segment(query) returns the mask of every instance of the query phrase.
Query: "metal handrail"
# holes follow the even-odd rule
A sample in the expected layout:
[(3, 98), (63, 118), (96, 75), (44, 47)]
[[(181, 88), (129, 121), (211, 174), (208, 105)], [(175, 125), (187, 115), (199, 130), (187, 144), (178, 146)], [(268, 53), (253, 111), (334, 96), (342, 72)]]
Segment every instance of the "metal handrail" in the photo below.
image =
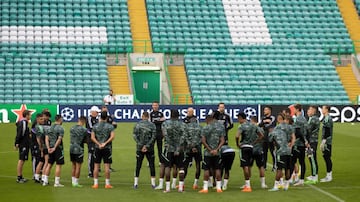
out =
[(191, 94), (174, 94), (173, 97), (173, 103), (175, 104), (179, 104), (179, 98), (184, 97), (186, 98), (186, 100), (185, 104), (190, 104), (190, 102), (189, 102), (191, 99)]
[[(168, 85), (170, 93), (170, 104), (172, 104), (172, 102), (171, 102), (173, 99), (173, 92), (172, 85), (170, 80), (170, 76), (169, 75), (167, 61), (165, 57), (164, 59), (164, 66), (166, 77), (167, 77)], [(165, 56), (165, 53), (164, 54)]]
[[(136, 48), (137, 47), (141, 47), (143, 48), (141, 52), (142, 53), (146, 54), (147, 53), (152, 52), (152, 50), (148, 50), (148, 48), (151, 48), (151, 44), (151, 40), (133, 40), (132, 42), (133, 52)], [(134, 45), (138, 42), (141, 42), (145, 45), (140, 45), (138, 46)], [(148, 45), (149, 43), (150, 45)]]
[(134, 104), (137, 104), (141, 102), (137, 99), (136, 93), (135, 84), (133, 77), (134, 79), (133, 75), (132, 66), (130, 60), (131, 62), (130, 58), (130, 54), (129, 53), (127, 54), (128, 60), (128, 67), (130, 72), (132, 85), (133, 94), (134, 100)]

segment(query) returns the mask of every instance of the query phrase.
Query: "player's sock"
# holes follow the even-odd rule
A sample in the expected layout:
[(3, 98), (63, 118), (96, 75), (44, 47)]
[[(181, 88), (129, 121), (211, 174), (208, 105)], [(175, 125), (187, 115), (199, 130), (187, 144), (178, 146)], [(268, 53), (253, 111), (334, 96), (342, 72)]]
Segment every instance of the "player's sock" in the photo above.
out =
[(105, 179), (105, 185), (110, 185), (110, 179)]
[(60, 177), (55, 177), (55, 183), (56, 185), (60, 184)]
[(138, 185), (138, 182), (139, 178), (138, 177), (134, 177), (134, 185)]
[(159, 185), (155, 187), (156, 190), (160, 190), (163, 189), (163, 185), (164, 179), (163, 178), (159, 178)]
[(194, 179), (194, 184), (192, 185), (198, 185), (198, 183), (199, 179)]
[(44, 175), (44, 181), (43, 179), (44, 183), (44, 184), (48, 184), (48, 176)]
[(221, 190), (221, 181), (216, 181), (216, 188), (217, 190)]
[(163, 178), (159, 178), (159, 187), (163, 187), (164, 179)]
[(214, 181), (213, 180), (213, 176), (210, 176), (209, 180), (210, 179), (209, 183), (211, 184), (212, 187)]
[(170, 191), (170, 181), (167, 181), (165, 182), (166, 186), (165, 191), (168, 192)]
[(228, 181), (228, 179), (224, 179), (223, 183), (223, 187), (227, 187)]
[(285, 191), (289, 189), (290, 180), (286, 180), (284, 184), (284, 189)]
[(76, 178), (74, 180), (76, 181), (74, 181), (77, 186), (79, 183), (79, 178), (74, 177)]
[(72, 183), (73, 185), (77, 183), (75, 183), (75, 178), (76, 177), (72, 176)]
[(41, 180), (44, 181), (45, 177), (45, 175), (41, 175)]
[(155, 177), (151, 177), (151, 185), (154, 189), (156, 185), (156, 178)]
[(295, 182), (298, 182), (299, 181), (299, 177), (297, 173), (296, 172), (294, 178), (295, 176)]
[(209, 181), (204, 181), (203, 184), (203, 190), (208, 190), (208, 185)]
[(38, 181), (40, 177), (40, 175), (39, 174), (35, 174), (34, 176), (35, 180), (37, 180)]
[(184, 181), (179, 181), (179, 186), (178, 191), (181, 192), (185, 189), (183, 189), (184, 187)]
[(260, 177), (260, 179), (261, 185), (265, 185), (265, 177)]
[(265, 177), (260, 177), (261, 188), (266, 189), (264, 188), (268, 188), (265, 181)]
[(317, 182), (318, 180), (318, 175), (314, 175), (316, 176), (313, 176), (313, 180)]
[(251, 187), (250, 182), (250, 180), (245, 180), (245, 186), (247, 187)]
[(274, 188), (278, 188), (280, 182), (279, 181), (275, 181), (274, 184)]
[(172, 182), (171, 187), (172, 189), (176, 189), (176, 184), (177, 178), (172, 178)]
[(94, 177), (94, 185), (98, 185), (98, 179), (95, 179)]

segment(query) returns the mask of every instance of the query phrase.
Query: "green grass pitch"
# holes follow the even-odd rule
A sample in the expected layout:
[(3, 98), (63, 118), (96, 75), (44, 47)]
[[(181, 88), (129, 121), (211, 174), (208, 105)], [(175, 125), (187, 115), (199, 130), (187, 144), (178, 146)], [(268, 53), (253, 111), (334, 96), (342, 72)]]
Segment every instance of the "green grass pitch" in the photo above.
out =
[[(251, 181), (253, 189), (253, 193), (242, 193), (239, 188), (244, 182), (243, 173), (239, 166), (239, 158), (237, 153), (232, 170), (228, 190), (220, 194), (212, 190), (207, 194), (200, 194), (191, 189), (194, 177), (194, 168), (190, 168), (189, 174), (185, 183), (185, 193), (177, 193), (174, 189), (171, 193), (165, 194), (160, 191), (152, 190), (150, 186), (149, 170), (146, 166), (146, 159), (144, 161), (140, 176), (139, 189), (135, 191), (132, 187), (135, 164), (135, 144), (132, 137), (132, 130), (134, 123), (119, 123), (113, 149), (113, 167), (117, 171), (111, 174), (111, 182), (115, 189), (107, 190), (103, 189), (104, 177), (99, 178), (100, 188), (96, 190), (91, 190), (92, 179), (87, 179), (87, 162), (83, 164), (80, 182), (84, 188), (71, 188), (71, 166), (69, 154), (69, 129), (74, 123), (63, 124), (66, 131), (64, 140), (65, 152), (65, 164), (62, 171), (61, 181), (66, 187), (57, 189), (52, 186), (42, 187), (31, 180), (25, 184), (16, 184), (16, 168), (18, 152), (13, 150), (13, 145), (15, 134), (15, 124), (0, 124), (0, 192), (1, 201), (75, 201), (79, 202), (102, 201), (170, 201), (174, 202), (179, 201), (243, 201), (353, 201), (359, 201), (360, 181), (359, 163), (360, 155), (360, 124), (335, 124), (333, 147), (333, 182), (318, 184), (314, 186), (292, 187), (286, 192), (282, 191), (274, 193), (260, 188), (257, 167), (253, 168)], [(325, 165), (321, 155), (319, 157), (319, 178), (325, 177)], [(24, 168), (24, 178), (31, 179), (31, 161), (27, 161)], [(266, 174), (266, 183), (271, 188), (274, 181), (274, 173), (268, 170)], [(234, 145), (234, 137), (236, 130), (232, 129), (229, 135), (230, 144)], [(50, 177), (50, 186), (54, 181), (54, 167)], [(306, 177), (310, 174), (311, 169), (307, 169)], [(160, 167), (156, 167), (157, 175)], [(310, 164), (306, 160), (308, 168)]]

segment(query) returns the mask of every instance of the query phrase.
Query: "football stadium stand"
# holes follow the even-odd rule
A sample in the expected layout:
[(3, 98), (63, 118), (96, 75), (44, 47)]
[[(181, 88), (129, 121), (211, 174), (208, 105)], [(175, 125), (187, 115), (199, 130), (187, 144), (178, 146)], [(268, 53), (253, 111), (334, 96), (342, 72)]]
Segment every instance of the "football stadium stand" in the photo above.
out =
[(319, 1), (277, 0), (238, 0), (209, 1), (201, 0), (189, 1), (161, 0), (147, 0), (147, 4), (154, 51), (173, 52), (186, 52), (185, 63), (192, 94), (196, 104), (213, 104), (223, 101), (229, 103), (257, 103), (280, 104), (297, 102), (318, 104), (325, 103), (348, 104), (349, 100), (328, 54), (350, 54), (352, 50), (352, 42), (342, 20), (339, 10), (335, 1), (323, 0)]
[[(214, 104), (221, 102), (233, 104), (291, 104), (297, 102), (304, 104), (349, 104), (352, 98), (345, 83), (340, 80), (339, 76), (348, 75), (348, 69), (336, 69), (332, 60), (332, 55), (349, 55), (353, 53), (353, 40), (355, 44), (358, 38), (357, 27), (350, 26), (353, 22), (354, 12), (350, 13), (344, 1), (322, 0), (153, 0), (144, 0), (139, 2), (123, 0), (31, 0), (1, 0), (0, 5), (0, 73), (2, 88), (0, 88), (0, 103), (44, 103), (77, 104), (100, 104), (110, 87), (116, 89), (115, 93), (127, 94), (131, 92), (129, 85), (126, 63), (107, 67), (106, 54), (137, 52), (145, 52), (164, 53), (169, 55), (184, 54), (184, 66), (168, 66), (173, 95), (183, 95), (174, 103)], [(352, 4), (352, 11), (356, 8), (354, 3), (350, 0)], [(146, 44), (145, 49), (141, 49), (141, 43)], [(359, 9), (360, 1), (356, 0), (356, 4)], [(187, 101), (191, 95), (192, 102)], [(341, 70), (347, 71), (344, 75)]]
[(0, 88), (0, 103), (51, 103), (74, 104), (100, 104), (104, 95), (108, 94), (109, 86), (109, 81), (106, 62), (105, 52), (126, 52), (131, 42), (131, 37), (128, 14), (127, 1), (123, 0), (116, 1), (108, 0), (61, 0), (55, 1), (45, 0), (21, 1), (4, 0), (0, 1), (1, 13), (0, 19), (1, 23), (1, 44), (0, 65), (2, 88)]

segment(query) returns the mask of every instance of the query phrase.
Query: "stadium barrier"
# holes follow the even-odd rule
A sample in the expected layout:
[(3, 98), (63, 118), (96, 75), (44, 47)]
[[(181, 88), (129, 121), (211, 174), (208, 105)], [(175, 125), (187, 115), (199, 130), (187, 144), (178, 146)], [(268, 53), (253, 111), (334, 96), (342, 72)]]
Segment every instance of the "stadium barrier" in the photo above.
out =
[[(32, 113), (32, 120), (35, 120), (35, 114), (40, 112), (46, 108), (49, 110), (53, 118), (55, 114), (62, 114), (64, 122), (76, 122), (80, 116), (88, 116), (90, 113), (90, 108), (94, 105), (59, 105), (25, 104), (0, 104), (0, 123), (14, 123), (21, 119), (21, 115), (24, 110), (30, 110)], [(109, 113), (113, 115), (116, 122), (130, 122), (139, 121), (141, 118), (141, 114), (145, 111), (151, 111), (151, 105), (108, 105)], [(360, 122), (360, 109), (358, 105), (335, 105), (331, 107), (330, 114), (333, 118), (333, 122)], [(217, 109), (217, 105), (162, 105), (160, 109), (164, 114), (165, 118), (170, 118), (170, 109), (179, 109), (181, 118), (185, 118), (188, 107), (193, 107), (196, 115), (200, 121), (205, 121), (206, 115)], [(266, 105), (226, 105), (226, 111), (235, 123), (237, 119), (236, 115), (240, 112), (245, 112), (248, 118), (252, 116), (257, 116), (261, 118), (263, 109)], [(273, 115), (275, 115), (284, 109), (287, 108), (293, 109), (292, 105), (272, 105), (273, 111)], [(306, 115), (306, 111), (309, 105), (304, 105), (303, 107), (305, 117)], [(320, 120), (323, 116), (319, 106), (319, 114)]]
[(25, 110), (30, 110), (30, 111), (32, 115), (32, 120), (34, 120), (37, 113), (41, 113), (44, 109), (48, 109), (50, 113), (54, 116), (58, 111), (58, 105), (46, 104), (0, 104), (0, 123), (15, 123), (21, 119), (22, 117), (22, 112)]

